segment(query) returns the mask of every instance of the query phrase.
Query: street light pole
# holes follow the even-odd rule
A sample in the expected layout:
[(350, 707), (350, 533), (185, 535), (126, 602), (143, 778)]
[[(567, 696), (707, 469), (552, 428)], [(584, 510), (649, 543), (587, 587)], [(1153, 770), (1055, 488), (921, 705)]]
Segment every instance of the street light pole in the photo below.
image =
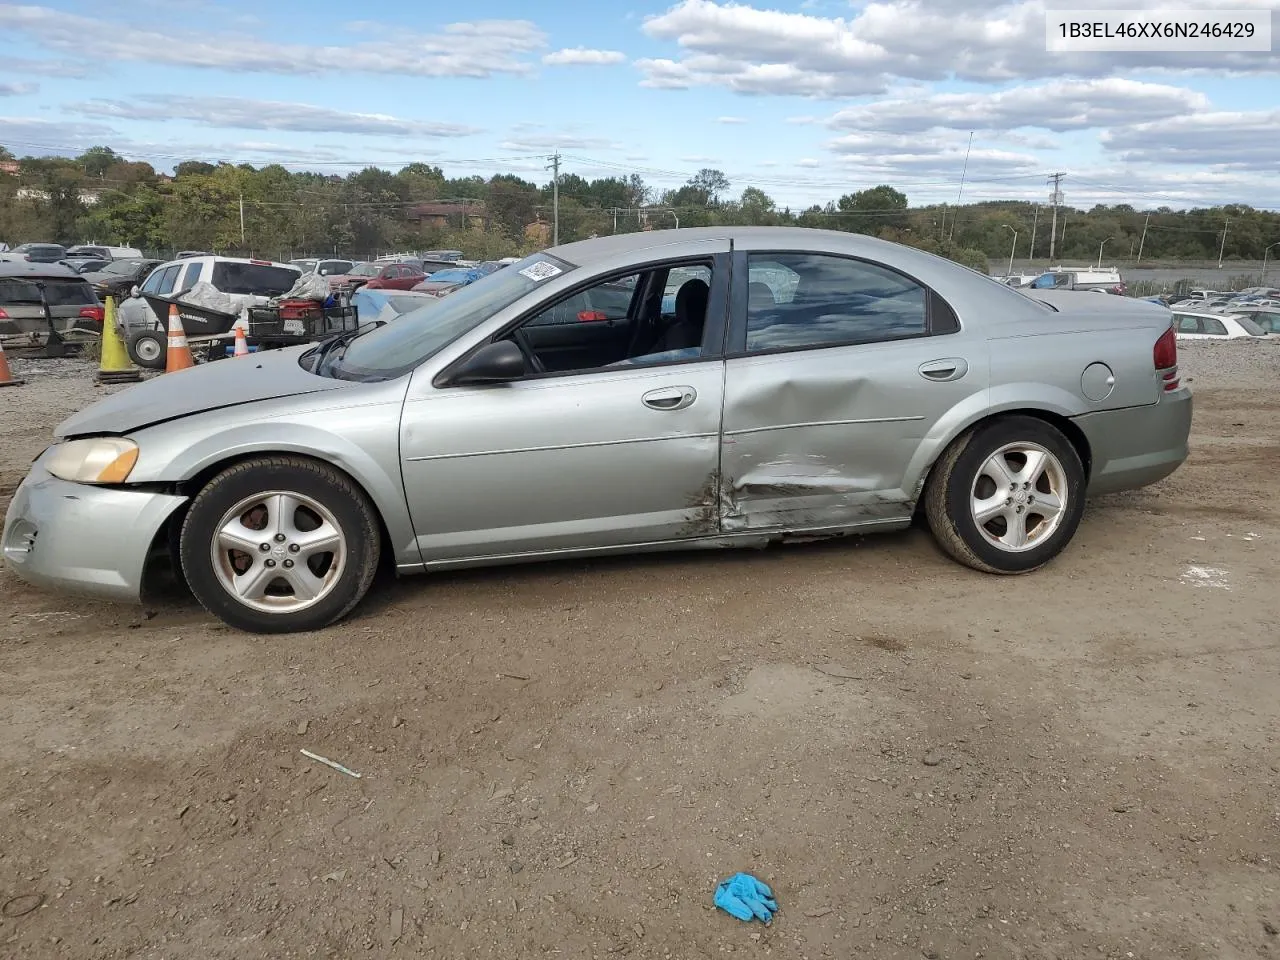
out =
[(1103, 250), (1104, 244), (1115, 237), (1107, 237), (1100, 243), (1099, 250), (1097, 269), (1101, 269)]
[(1264, 257), (1261, 275), (1260, 282), (1265, 282), (1265, 280), (1269, 255), (1270, 250), (1280, 245), (1280, 240), (1264, 248)]
[(1225, 219), (1222, 234), (1219, 259), (1218, 268), (1222, 270), (1225, 248), (1225, 242), (1229, 223), (1229, 219)]
[(1013, 240), (1010, 253), (1006, 275), (1011, 276), (1014, 257), (1016, 252), (1016, 248), (1018, 231), (1008, 224), (1001, 224), (1005, 228), (1011, 230), (1013, 236)]

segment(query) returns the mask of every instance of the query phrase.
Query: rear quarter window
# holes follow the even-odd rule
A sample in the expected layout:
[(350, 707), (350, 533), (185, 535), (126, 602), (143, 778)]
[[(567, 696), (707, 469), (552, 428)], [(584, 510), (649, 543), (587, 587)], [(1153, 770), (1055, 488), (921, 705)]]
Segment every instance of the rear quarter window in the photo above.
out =
[(292, 288), (300, 275), (298, 270), (263, 264), (220, 262), (214, 265), (211, 283), (221, 293), (266, 296), (279, 296)]

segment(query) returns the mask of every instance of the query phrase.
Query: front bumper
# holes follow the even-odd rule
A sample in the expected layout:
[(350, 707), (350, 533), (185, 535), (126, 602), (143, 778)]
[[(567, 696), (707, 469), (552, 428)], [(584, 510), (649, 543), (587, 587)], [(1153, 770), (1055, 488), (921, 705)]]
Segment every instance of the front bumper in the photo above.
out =
[(141, 595), (143, 574), (150, 548), (165, 522), (188, 498), (116, 487), (101, 487), (64, 481), (53, 477), (42, 465), (42, 455), (18, 489), (4, 519), (0, 548), (8, 568), (27, 583), (112, 600), (137, 602)]

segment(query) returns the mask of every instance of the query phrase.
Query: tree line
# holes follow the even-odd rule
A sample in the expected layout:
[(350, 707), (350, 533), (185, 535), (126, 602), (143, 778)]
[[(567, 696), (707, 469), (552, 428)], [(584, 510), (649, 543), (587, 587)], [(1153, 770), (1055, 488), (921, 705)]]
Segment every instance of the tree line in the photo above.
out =
[[(17, 157), (0, 146), (0, 239), (12, 245), (27, 241), (130, 245), (164, 258), (183, 248), (282, 259), (311, 255), (367, 257), (402, 249), (457, 248), (469, 257), (488, 258), (524, 253), (548, 244), (544, 227), (552, 221), (553, 186), (512, 175), (448, 177), (439, 166), (413, 162), (395, 172), (371, 167), (343, 176), (290, 171), (281, 166), (184, 161), (169, 176), (101, 145), (74, 157)], [(648, 228), (724, 225), (794, 225), (869, 234), (927, 249), (985, 271), (989, 259), (1049, 259), (1051, 210), (1028, 201), (984, 201), (960, 205), (909, 206), (907, 195), (887, 184), (851, 192), (826, 204), (800, 209), (781, 207), (764, 191), (748, 184), (738, 194), (723, 172), (706, 168), (675, 189), (657, 190), (636, 173), (589, 180), (570, 172), (558, 178), (560, 242)], [(1280, 214), (1240, 205), (1179, 210), (1166, 207), (1144, 210), (1121, 204), (1084, 210), (1060, 207), (1053, 239), (1054, 260), (1096, 260), (1100, 251), (1105, 262), (1262, 259), (1264, 248), (1280, 240)]]

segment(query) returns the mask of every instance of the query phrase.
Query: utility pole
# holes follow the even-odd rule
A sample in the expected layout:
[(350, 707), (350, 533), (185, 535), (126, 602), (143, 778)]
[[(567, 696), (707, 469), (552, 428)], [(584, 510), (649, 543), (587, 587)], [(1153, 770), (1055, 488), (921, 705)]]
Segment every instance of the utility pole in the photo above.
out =
[(1030, 262), (1034, 260), (1034, 248), (1036, 231), (1038, 220), (1039, 204), (1037, 204), (1033, 216), (1033, 227), (1031, 233), (1031, 237), (1028, 257)]
[(1148, 212), (1144, 221), (1144, 226), (1138, 248), (1137, 260), (1137, 264), (1140, 264), (1141, 262), (1145, 240), (1150, 219), (1150, 212)]
[(1223, 228), (1220, 248), (1220, 252), (1218, 264), (1218, 268), (1222, 270), (1225, 248), (1225, 243), (1229, 222), (1229, 218), (1224, 220), (1224, 228)]
[(557, 151), (552, 158), (552, 162), (546, 169), (553, 170), (553, 246), (559, 246), (559, 172), (561, 157)]
[[(957, 198), (957, 214), (962, 197), (967, 173), (967, 167), (974, 136), (974, 132), (971, 130), (968, 140), (959, 186)], [(957, 217), (953, 216), (952, 220), (951, 231), (947, 238), (949, 243), (954, 237), (954, 231)]]
[(239, 196), (239, 209), (240, 231), (241, 240), (243, 249), (245, 242), (246, 234), (245, 225), (244, 202), (242, 191)]
[(1049, 177), (1049, 182), (1053, 183), (1053, 189), (1051, 194), (1052, 214), (1049, 258), (1051, 262), (1055, 257), (1055, 248), (1057, 229), (1057, 212), (1062, 199), (1060, 188), (1061, 181), (1065, 176), (1065, 172), (1056, 172)]

